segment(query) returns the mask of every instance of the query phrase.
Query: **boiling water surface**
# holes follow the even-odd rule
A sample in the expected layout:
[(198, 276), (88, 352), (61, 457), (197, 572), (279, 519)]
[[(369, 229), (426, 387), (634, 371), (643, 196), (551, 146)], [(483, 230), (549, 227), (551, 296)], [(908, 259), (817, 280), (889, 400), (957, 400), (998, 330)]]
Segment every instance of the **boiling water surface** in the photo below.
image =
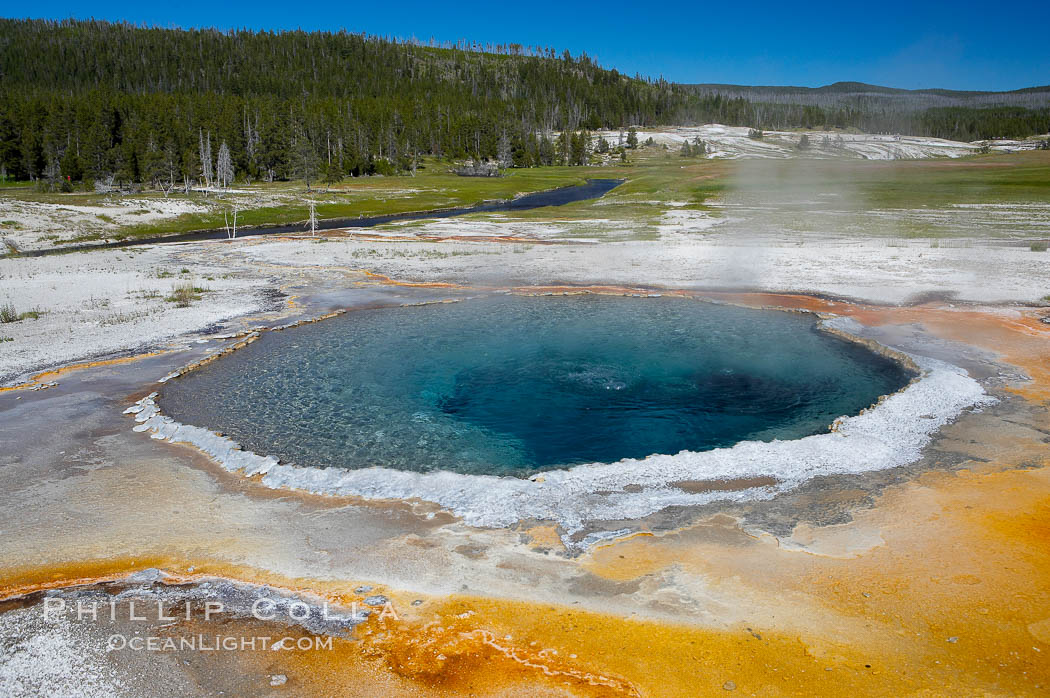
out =
[(444, 470), (521, 476), (555, 467), (727, 446), (743, 440), (791, 439), (825, 431), (836, 417), (855, 413), (904, 385), (910, 377), (897, 363), (816, 330), (812, 316), (720, 306), (682, 298), (558, 297), (499, 296), (453, 303), (356, 311), (289, 331), (266, 333), (259, 341), (168, 384), (161, 395), (161, 409), (180, 421), (222, 431), (250, 450), (301, 465), (344, 468), (379, 466), (416, 471)]

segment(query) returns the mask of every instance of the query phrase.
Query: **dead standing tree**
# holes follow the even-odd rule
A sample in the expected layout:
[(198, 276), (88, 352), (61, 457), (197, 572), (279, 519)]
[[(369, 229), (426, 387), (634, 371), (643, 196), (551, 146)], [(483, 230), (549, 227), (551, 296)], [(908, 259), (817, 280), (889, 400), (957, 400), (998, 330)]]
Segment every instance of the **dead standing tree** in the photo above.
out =
[(218, 183), (224, 188), (228, 188), (229, 184), (234, 181), (234, 168), (229, 147), (224, 140), (220, 147), (217, 160), (217, 168), (216, 175)]
[(224, 217), (226, 224), (226, 231), (229, 239), (233, 239), (236, 237), (237, 227), (237, 219), (239, 211), (238, 207), (234, 206), (232, 210), (232, 228), (229, 213), (230, 212), (224, 211)]
[(213, 171), (212, 168), (210, 130), (206, 137), (202, 130), (199, 131), (199, 152), (201, 172), (204, 181), (204, 185), (207, 190), (211, 185)]
[(505, 129), (502, 131), (498, 144), (498, 152), (497, 159), (500, 167), (505, 169), (509, 167), (513, 164), (512, 159), (512, 152), (510, 142)]
[(307, 221), (311, 237), (315, 237), (317, 229), (316, 203), (313, 199), (308, 201), (309, 211), (309, 217)]

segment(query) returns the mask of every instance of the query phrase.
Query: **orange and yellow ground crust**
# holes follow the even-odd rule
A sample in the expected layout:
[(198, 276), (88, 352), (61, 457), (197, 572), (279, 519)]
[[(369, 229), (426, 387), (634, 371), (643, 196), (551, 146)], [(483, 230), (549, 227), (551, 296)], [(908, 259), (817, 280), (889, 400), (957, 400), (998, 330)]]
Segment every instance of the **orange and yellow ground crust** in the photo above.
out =
[[(666, 534), (637, 536), (596, 548), (579, 560), (580, 568), (594, 577), (622, 584), (680, 580), (691, 587), (695, 608), (654, 602), (650, 618), (502, 599), (455, 596), (410, 605), (415, 596), (387, 590), (401, 618), (372, 618), (350, 638), (335, 640), (332, 650), (282, 653), (280, 671), (288, 677), (287, 688), (303, 695), (584, 695), (588, 696), (799, 695), (1045, 695), (1050, 692), (1050, 448), (1044, 440), (1023, 441), (989, 432), (969, 435), (989, 452), (960, 470), (930, 473), (877, 494), (874, 506), (855, 509), (851, 522), (825, 527), (798, 526), (790, 537), (751, 536), (723, 515)], [(1050, 329), (1030, 313), (984, 313), (973, 310), (867, 307), (805, 297), (737, 293), (731, 300), (747, 304), (799, 308), (852, 316), (867, 324), (920, 323), (932, 334), (992, 350), (1033, 377), (1013, 391), (1042, 410), (1050, 395)], [(148, 567), (159, 567), (188, 582), (198, 575), (214, 575), (304, 591), (346, 603), (360, 599), (350, 583), (287, 578), (213, 561), (157, 558), (77, 563), (45, 569), (11, 569), (0, 572), (0, 598), (30, 591), (114, 578)], [(237, 659), (243, 666), (267, 672), (275, 659), (263, 653), (247, 653)], [(557, 545), (556, 531), (540, 526), (529, 530), (534, 545)]]

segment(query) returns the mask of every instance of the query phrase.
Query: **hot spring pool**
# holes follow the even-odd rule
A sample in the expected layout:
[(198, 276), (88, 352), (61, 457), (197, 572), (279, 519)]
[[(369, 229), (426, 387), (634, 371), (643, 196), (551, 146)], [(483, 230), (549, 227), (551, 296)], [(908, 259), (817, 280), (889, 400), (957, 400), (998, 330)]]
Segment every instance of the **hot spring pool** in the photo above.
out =
[(896, 362), (817, 330), (813, 316), (715, 305), (682, 298), (634, 298), (591, 296), (547, 297), (498, 296), (452, 303), (356, 311), (288, 331), (266, 333), (259, 341), (167, 384), (159, 401), (163, 411), (179, 421), (222, 431), (248, 449), (300, 465), (353, 470), (375, 466), (420, 472), (444, 470), (468, 474), (526, 475), (565, 466), (717, 448), (748, 440), (793, 439), (825, 431), (835, 418), (857, 412), (905, 385), (912, 376)]

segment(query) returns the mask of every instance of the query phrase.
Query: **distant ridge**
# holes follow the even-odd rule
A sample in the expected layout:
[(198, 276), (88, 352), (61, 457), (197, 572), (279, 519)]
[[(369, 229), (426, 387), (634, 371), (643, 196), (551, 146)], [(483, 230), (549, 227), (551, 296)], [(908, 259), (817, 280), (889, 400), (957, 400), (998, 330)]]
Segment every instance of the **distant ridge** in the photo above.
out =
[(853, 81), (840, 81), (830, 84), (817, 87), (791, 86), (756, 86), (733, 84), (701, 83), (684, 85), (693, 88), (717, 90), (735, 90), (761, 92), (790, 92), (847, 93), (862, 92), (886, 94), (933, 94), (964, 97), (982, 95), (1006, 95), (1037, 92), (1050, 93), (1050, 85), (1037, 86), (1001, 91), (961, 90), (953, 90), (941, 88), (930, 88), (910, 89), (889, 87)]
[(919, 110), (935, 107), (962, 106), (978, 107), (985, 106), (1020, 106), (1030, 108), (1038, 108), (1050, 105), (1050, 85), (1036, 86), (1004, 91), (966, 91), (938, 88), (906, 89), (875, 85), (853, 81), (842, 81), (818, 87), (786, 86), (758, 86), (706, 83), (681, 85), (700, 95), (719, 95), (732, 98), (759, 99), (776, 103), (792, 103), (822, 106), (844, 105), (855, 106), (879, 106), (908, 110)]

